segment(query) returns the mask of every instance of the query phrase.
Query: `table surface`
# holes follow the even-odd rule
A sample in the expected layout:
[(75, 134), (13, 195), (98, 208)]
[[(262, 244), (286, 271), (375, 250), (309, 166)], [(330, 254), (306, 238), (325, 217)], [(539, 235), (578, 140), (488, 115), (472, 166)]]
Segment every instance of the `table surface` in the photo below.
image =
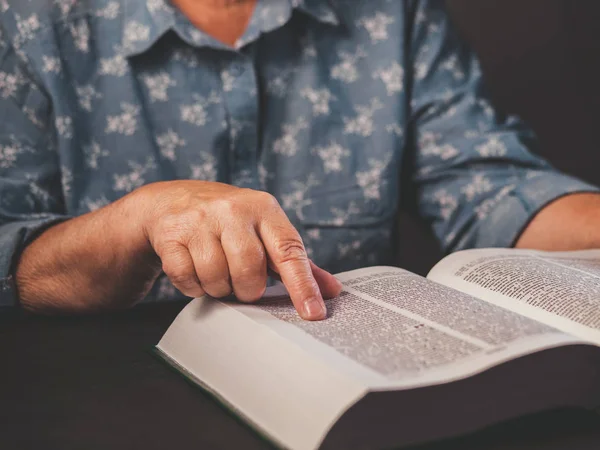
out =
[[(154, 449), (177, 448), (226, 449), (268, 449), (272, 447), (200, 389), (195, 388), (164, 364), (153, 354), (152, 350), (184, 303), (140, 305), (132, 310), (103, 316), (60, 318), (35, 317), (12, 311), (0, 314), (0, 449)], [(589, 412), (577, 410), (563, 410), (524, 418), (459, 438), (418, 447), (419, 450), (467, 449), (555, 449), (584, 450), (600, 449), (600, 417)]]

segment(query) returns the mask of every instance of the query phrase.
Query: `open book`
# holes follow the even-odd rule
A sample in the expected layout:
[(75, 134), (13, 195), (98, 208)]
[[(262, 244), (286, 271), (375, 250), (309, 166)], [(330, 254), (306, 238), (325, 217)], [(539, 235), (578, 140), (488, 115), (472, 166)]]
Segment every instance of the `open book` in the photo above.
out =
[(345, 289), (340, 296), (327, 302), (329, 318), (318, 323), (300, 320), (282, 286), (270, 288), (262, 301), (253, 305), (202, 298), (194, 300), (181, 312), (157, 346), (159, 353), (172, 365), (215, 396), (280, 447), (295, 449), (334, 448), (385, 448), (413, 444), (469, 432), (503, 420), (551, 408), (566, 406), (599, 407), (600, 399), (600, 250), (556, 253), (516, 250), (487, 249), (458, 252), (445, 258), (432, 269), (427, 279), (394, 267), (374, 267), (337, 274)]

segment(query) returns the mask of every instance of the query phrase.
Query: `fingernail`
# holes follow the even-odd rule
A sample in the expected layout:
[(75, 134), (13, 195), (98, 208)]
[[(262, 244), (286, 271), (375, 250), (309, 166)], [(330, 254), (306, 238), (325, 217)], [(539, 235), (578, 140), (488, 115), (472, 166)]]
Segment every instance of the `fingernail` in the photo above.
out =
[(324, 318), (326, 314), (326, 309), (323, 301), (317, 298), (312, 298), (305, 301), (304, 305), (304, 309), (305, 317), (309, 319), (317, 319)]

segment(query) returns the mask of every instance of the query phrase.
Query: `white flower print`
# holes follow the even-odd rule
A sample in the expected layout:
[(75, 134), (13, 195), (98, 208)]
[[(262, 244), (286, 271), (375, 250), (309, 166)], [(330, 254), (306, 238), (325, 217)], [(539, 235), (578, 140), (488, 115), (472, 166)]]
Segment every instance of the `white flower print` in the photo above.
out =
[(420, 149), (421, 148), (422, 149), (437, 145), (437, 141), (440, 137), (434, 133), (429, 131), (424, 131), (426, 132), (421, 133), (418, 143)]
[(91, 199), (86, 197), (81, 203), (86, 208), (90, 211), (94, 211), (106, 206), (110, 203), (108, 199), (107, 199), (104, 195), (99, 198), (94, 200)]
[(132, 45), (137, 42), (143, 42), (148, 40), (150, 35), (150, 30), (149, 26), (148, 26), (136, 21), (130, 21), (125, 25), (123, 37), (123, 48), (131, 48)]
[(37, 127), (40, 128), (44, 128), (45, 126), (44, 122), (37, 116), (36, 111), (31, 108), (27, 106), (23, 106), (23, 111), (24, 113), (31, 122), (33, 124)]
[(9, 73), (0, 71), (0, 96), (5, 99), (15, 96), (19, 88), (25, 84), (25, 81), (21, 73)]
[(331, 100), (335, 99), (330, 90), (326, 88), (318, 89), (314, 89), (310, 87), (306, 87), (300, 93), (301, 97), (306, 99), (312, 104), (313, 116), (326, 115), (330, 113), (330, 104)]
[(325, 173), (338, 172), (342, 171), (342, 159), (350, 155), (351, 151), (332, 141), (328, 146), (322, 147), (317, 147), (312, 150), (312, 153), (316, 153), (324, 162), (324, 169)]
[(306, 234), (312, 240), (320, 240), (321, 238), (320, 228), (314, 228), (309, 230), (308, 230)]
[(400, 125), (396, 123), (391, 123), (393, 124), (387, 124), (385, 128), (388, 133), (392, 133), (399, 137), (403, 135), (403, 129)]
[[(52, 199), (49, 192), (40, 185), (38, 180), (34, 174), (26, 173), (25, 178), (27, 182), (28, 192), (24, 198), (32, 209), (36, 209), (40, 208), (40, 203), (43, 205), (41, 209), (44, 210), (49, 208)], [(44, 217), (40, 213), (40, 218)]]
[(424, 10), (418, 10), (415, 16), (415, 24), (421, 25), (425, 23), (427, 20), (427, 16)]
[(304, 219), (303, 208), (313, 203), (311, 198), (305, 198), (308, 191), (313, 187), (319, 184), (316, 178), (311, 174), (304, 183), (297, 180), (291, 181), (290, 185), (293, 189), (293, 190), (281, 196), (281, 205), (285, 212), (290, 216), (292, 212), (300, 219)]
[(465, 130), (464, 134), (463, 134), (466, 139), (474, 139), (479, 137), (481, 133), (477, 130), (469, 129), (470, 130)]
[(85, 53), (89, 52), (89, 46), (90, 32), (89, 27), (87, 22), (81, 21), (78, 25), (74, 24), (69, 24), (69, 29), (74, 43), (76, 48), (80, 51)]
[(240, 170), (235, 179), (234, 184), (239, 187), (246, 187), (253, 188), (254, 178), (254, 174), (252, 170), (245, 168)]
[[(112, 20), (116, 19), (119, 15), (120, 7), (119, 3), (116, 1), (111, 1), (102, 9), (97, 10), (95, 14), (97, 16), (108, 20)], [(58, 0), (61, 1), (63, 0)]]
[(191, 165), (191, 179), (210, 181), (215, 181), (217, 177), (217, 162), (214, 156), (207, 152), (203, 151), (199, 153), (202, 160), (203, 160), (201, 164), (197, 164)]
[(356, 173), (357, 182), (362, 189), (364, 197), (367, 199), (379, 200), (381, 196), (380, 188), (385, 185), (385, 180), (381, 179), (385, 170), (388, 166), (391, 160), (391, 155), (383, 159), (369, 159), (368, 161), (370, 168), (365, 171), (360, 171)]
[(434, 168), (433, 166), (422, 166), (419, 170), (418, 168), (417, 175), (420, 177), (425, 176), (433, 172)]
[(143, 81), (150, 94), (151, 102), (161, 101), (165, 101), (169, 100), (167, 91), (169, 87), (176, 86), (176, 82), (172, 79), (168, 73), (163, 71), (154, 75), (144, 75), (142, 78)]
[(515, 189), (515, 185), (507, 185), (500, 190), (494, 197), (486, 199), (474, 208), (476, 214), (479, 220), (485, 219), (489, 214), (498, 204), (503, 198)]
[(373, 17), (364, 17), (358, 21), (358, 25), (364, 27), (368, 33), (372, 42), (374, 43), (387, 40), (389, 37), (387, 27), (395, 22), (394, 18), (381, 12), (377, 12)]
[(293, 156), (299, 151), (299, 145), (297, 141), (297, 137), (300, 131), (308, 128), (308, 123), (304, 117), (299, 117), (293, 124), (283, 124), (283, 134), (273, 142), (273, 153), (280, 154), (286, 156)]
[(199, 102), (194, 104), (188, 105), (182, 105), (180, 110), (181, 116), (181, 120), (192, 124), (198, 126), (202, 126), (206, 124), (207, 119), (207, 115), (204, 106)]
[(157, 167), (153, 157), (149, 157), (143, 165), (134, 161), (129, 161), (129, 166), (131, 170), (128, 173), (120, 175), (116, 174), (113, 175), (114, 180), (113, 189), (116, 191), (121, 191), (130, 192), (137, 188), (138, 188), (145, 184), (145, 176), (148, 171)]
[(483, 157), (501, 157), (506, 155), (507, 149), (504, 143), (496, 136), (490, 136), (488, 140), (484, 143), (475, 147), (476, 151)]
[(195, 68), (199, 66), (198, 58), (197, 56), (196, 49), (192, 47), (183, 47), (175, 50), (172, 55), (173, 60), (184, 63), (187, 67), (191, 68)]
[(223, 70), (221, 73), (221, 79), (223, 87), (222, 88), (224, 92), (228, 92), (232, 91), (234, 87), (235, 79), (231, 72), (227, 70)]
[(221, 101), (219, 96), (216, 92), (212, 91), (207, 99), (196, 94), (192, 96), (195, 101), (194, 103), (180, 106), (180, 116), (182, 120), (196, 126), (204, 126), (207, 122), (209, 118), (206, 109), (207, 106), (213, 104), (217, 104)]
[(355, 107), (357, 114), (353, 119), (343, 118), (344, 124), (344, 134), (354, 134), (366, 137), (371, 136), (375, 129), (375, 126), (373, 118), (375, 112), (383, 108), (383, 105), (378, 98), (372, 98), (370, 105), (359, 105)]
[(157, 300), (162, 301), (172, 299), (176, 296), (179, 291), (174, 287), (170, 280), (167, 276), (162, 276), (158, 279), (158, 283)]
[(302, 58), (305, 60), (316, 57), (317, 55), (317, 51), (313, 35), (308, 33), (300, 39), (300, 46), (302, 53)]
[(50, 57), (46, 55), (42, 55), (42, 63), (43, 61), (42, 71), (45, 73), (55, 73), (57, 74), (61, 72), (61, 62), (59, 58), (54, 57)]
[(16, 23), (18, 31), (18, 35), (14, 39), (13, 43), (16, 48), (18, 48), (24, 43), (34, 38), (35, 36), (35, 32), (41, 28), (41, 24), (37, 15), (38, 14), (34, 14), (25, 19), (22, 19), (19, 14), (15, 14)]
[(166, 11), (164, 10), (168, 10), (168, 8), (164, 0), (147, 0), (146, 2), (148, 10), (152, 13), (155, 13), (161, 10)]
[(429, 33), (432, 34), (436, 34), (440, 32), (440, 25), (436, 23), (430, 23), (427, 28)]
[(333, 66), (331, 70), (331, 77), (346, 83), (352, 83), (356, 81), (360, 78), (359, 72), (357, 66), (357, 62), (362, 58), (366, 57), (366, 53), (360, 45), (354, 53), (349, 53), (342, 50), (339, 55), (341, 62)]
[(175, 153), (178, 148), (186, 145), (186, 141), (183, 139), (175, 132), (171, 128), (168, 131), (160, 135), (156, 136), (156, 142), (160, 150), (162, 156), (167, 159), (172, 161), (176, 160), (176, 155)]
[[(230, 119), (229, 125), (231, 141), (235, 144), (240, 133), (246, 128), (254, 126), (254, 122), (250, 121), (242, 120), (238, 120), (232, 117)], [(222, 124), (222, 128), (226, 128), (228, 125), (225, 119)]]
[(481, 174), (476, 174), (469, 183), (461, 188), (461, 191), (466, 197), (469, 201), (473, 200), (477, 195), (482, 194), (489, 192), (494, 188), (491, 182), (485, 175)]
[(140, 111), (140, 107), (129, 103), (123, 102), (121, 105), (122, 114), (107, 117), (107, 125), (105, 131), (107, 134), (116, 133), (131, 137), (136, 132), (138, 123), (138, 118)]
[(73, 127), (72, 118), (67, 116), (57, 116), (55, 122), (55, 126), (57, 131), (60, 136), (66, 139), (69, 139), (73, 137)]
[(7, 145), (0, 145), (0, 168), (9, 168), (13, 166), (17, 159), (19, 155), (26, 150), (18, 143), (14, 142)]
[(450, 144), (443, 144), (439, 145), (437, 141), (440, 137), (431, 132), (423, 132), (420, 137), (419, 140), (420, 153), (424, 156), (435, 156), (439, 157), (443, 160), (447, 160), (456, 157), (460, 153), (459, 150)]
[(457, 55), (453, 54), (445, 61), (441, 64), (441, 68), (442, 68), (448, 71), (453, 75), (455, 79), (460, 80), (464, 78), (465, 74), (460, 66), (460, 62)]
[(348, 257), (352, 253), (359, 253), (361, 246), (361, 240), (355, 240), (348, 243), (339, 242), (337, 245), (338, 255), (339, 258), (344, 258)]
[(93, 111), (92, 110), (92, 102), (102, 98), (102, 94), (95, 89), (93, 85), (90, 84), (76, 87), (76, 91), (78, 98), (78, 102), (81, 108), (89, 112)]
[(206, 35), (203, 32), (196, 28), (194, 28), (189, 31), (189, 35), (192, 40), (193, 41), (197, 44), (199, 44), (203, 41), (207, 39)]
[(105, 75), (111, 75), (119, 77), (123, 76), (127, 73), (128, 63), (124, 56), (120, 52), (120, 50), (117, 50), (117, 54), (113, 57), (109, 58), (100, 58), (100, 74)]
[(331, 207), (330, 210), (331, 213), (334, 217), (332, 221), (331, 220), (331, 225), (338, 226), (342, 226), (346, 224), (351, 217), (361, 212), (354, 201), (349, 204), (347, 209), (343, 209), (335, 207)]
[(105, 157), (110, 155), (110, 152), (107, 150), (102, 148), (98, 142), (92, 141), (87, 145), (83, 147), (84, 155), (85, 153), (86, 163), (90, 168), (94, 169), (98, 169), (98, 163), (100, 158)]
[(403, 90), (403, 84), (404, 70), (398, 63), (394, 61), (388, 68), (383, 68), (373, 73), (373, 78), (382, 80), (381, 81), (385, 84), (388, 95), (393, 95), (398, 93)]
[(267, 183), (270, 177), (269, 171), (268, 170), (262, 161), (258, 166), (258, 172), (259, 182), (262, 189), (266, 190), (267, 188)]
[(457, 107), (453, 105), (448, 108), (447, 109), (444, 113), (439, 116), (442, 118), (449, 118), (455, 116), (458, 111)]
[(455, 239), (457, 235), (457, 233), (456, 231), (452, 231), (444, 238), (444, 242), (446, 245), (450, 245)]
[(59, 9), (63, 17), (67, 16), (75, 4), (77, 0), (54, 0), (53, 2)]
[(414, 72), (415, 78), (419, 81), (423, 80), (427, 75), (429, 71), (429, 66), (425, 63), (421, 62), (417, 62), (414, 66)]
[(268, 93), (274, 96), (282, 98), (288, 94), (288, 86), (290, 77), (294, 74), (297, 69), (288, 67), (289, 68), (281, 68), (276, 72), (274, 77), (268, 79), (266, 85), (266, 89)]
[(441, 216), (444, 220), (448, 220), (451, 216), (458, 206), (458, 200), (455, 196), (450, 193), (445, 189), (440, 189), (434, 193), (433, 198), (439, 207)]
[(65, 197), (69, 198), (72, 190), (73, 178), (73, 174), (71, 170), (65, 166), (61, 166), (61, 182), (63, 190)]
[(494, 109), (490, 103), (487, 100), (483, 99), (478, 99), (477, 103), (487, 117), (492, 118), (494, 115)]
[(525, 174), (525, 178), (528, 180), (532, 179), (537, 178), (543, 175), (543, 172), (538, 170), (526, 170)]
[(452, 158), (456, 156), (460, 153), (458, 149), (453, 146), (449, 144), (444, 144), (440, 145), (434, 145), (426, 147), (421, 150), (421, 154), (427, 156), (431, 155), (440, 157), (443, 160), (447, 160)]

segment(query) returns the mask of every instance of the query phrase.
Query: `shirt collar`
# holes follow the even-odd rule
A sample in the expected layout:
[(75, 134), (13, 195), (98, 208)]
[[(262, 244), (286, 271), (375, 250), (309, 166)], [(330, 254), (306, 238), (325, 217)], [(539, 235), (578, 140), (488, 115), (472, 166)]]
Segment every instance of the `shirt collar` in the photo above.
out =
[(127, 58), (144, 52), (154, 45), (158, 39), (175, 25), (175, 11), (173, 6), (166, 0), (124, 0), (123, 5), (121, 49)]
[[(121, 49), (125, 57), (130, 57), (143, 53), (153, 46), (167, 31), (173, 30), (188, 43), (197, 47), (204, 46), (227, 48), (224, 44), (218, 42), (210, 36), (194, 27), (181, 12), (171, 5), (168, 0), (125, 0), (123, 12)], [(238, 42), (237, 47), (241, 47), (256, 39), (263, 32), (267, 32), (280, 26), (288, 21), (294, 9), (301, 11), (316, 20), (325, 24), (340, 25), (340, 16), (332, 4), (332, 0), (259, 0), (248, 28)]]
[(341, 18), (334, 6), (332, 4), (332, 0), (289, 0), (292, 6), (295, 7), (309, 15), (320, 22), (338, 26), (341, 22)]

